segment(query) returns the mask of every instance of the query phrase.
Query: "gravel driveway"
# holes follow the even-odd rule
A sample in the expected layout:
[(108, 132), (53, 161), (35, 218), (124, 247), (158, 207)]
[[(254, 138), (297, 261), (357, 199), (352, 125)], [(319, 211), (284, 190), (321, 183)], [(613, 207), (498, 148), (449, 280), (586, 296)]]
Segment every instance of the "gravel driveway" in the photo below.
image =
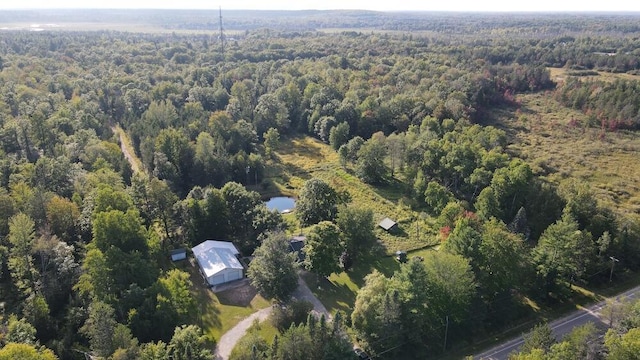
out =
[[(235, 326), (224, 334), (222, 336), (218, 342), (215, 357), (216, 360), (227, 360), (236, 344), (244, 335), (247, 330), (253, 323), (256, 318), (261, 322), (268, 318), (274, 306), (259, 310), (240, 322)], [(299, 300), (305, 300), (311, 302), (314, 307), (313, 311), (319, 315), (324, 314), (326, 319), (330, 320), (331, 316), (325, 307), (313, 294), (303, 279), (299, 275), (297, 289), (293, 292), (293, 297)]]

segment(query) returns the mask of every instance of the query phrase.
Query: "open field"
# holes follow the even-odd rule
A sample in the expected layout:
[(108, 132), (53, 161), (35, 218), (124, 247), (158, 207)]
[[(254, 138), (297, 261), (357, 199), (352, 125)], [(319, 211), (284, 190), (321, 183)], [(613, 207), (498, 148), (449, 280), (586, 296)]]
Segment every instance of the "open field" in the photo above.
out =
[(538, 93), (522, 95), (517, 98), (521, 103), (520, 109), (500, 109), (495, 112), (491, 123), (507, 131), (511, 144), (508, 149), (511, 153), (528, 161), (535, 172), (556, 184), (568, 179), (577, 179), (589, 183), (597, 199), (604, 205), (610, 206), (616, 212), (630, 215), (636, 219), (640, 219), (640, 165), (637, 158), (640, 153), (640, 135), (627, 131), (612, 132), (584, 126), (584, 115), (577, 111), (564, 107), (552, 98), (551, 94)]
[[(613, 73), (609, 72), (597, 71), (598, 75), (593, 75), (579, 76), (578, 78), (586, 80), (595, 80), (608, 81), (612, 82), (616, 80), (640, 80), (640, 76), (624, 73)], [(561, 82), (565, 80), (571, 74), (567, 74), (575, 70), (563, 68), (548, 68), (550, 75), (551, 79), (556, 82)]]
[[(419, 213), (412, 210), (407, 204), (411, 201), (405, 196), (404, 185), (401, 181), (394, 179), (392, 183), (382, 186), (371, 186), (360, 181), (351, 171), (340, 166), (337, 153), (327, 145), (312, 137), (298, 137), (290, 139), (283, 140), (277, 152), (277, 160), (271, 164), (267, 170), (270, 192), (296, 196), (305, 181), (315, 177), (324, 180), (340, 193), (348, 193), (352, 204), (370, 209), (374, 212), (374, 219), (376, 223), (386, 217), (390, 217), (399, 224), (399, 230), (393, 233), (388, 233), (377, 227), (376, 234), (387, 254), (392, 254), (399, 250), (409, 251), (435, 245), (437, 239), (429, 224), (429, 219), (420, 219)], [(303, 229), (291, 229), (296, 232)]]

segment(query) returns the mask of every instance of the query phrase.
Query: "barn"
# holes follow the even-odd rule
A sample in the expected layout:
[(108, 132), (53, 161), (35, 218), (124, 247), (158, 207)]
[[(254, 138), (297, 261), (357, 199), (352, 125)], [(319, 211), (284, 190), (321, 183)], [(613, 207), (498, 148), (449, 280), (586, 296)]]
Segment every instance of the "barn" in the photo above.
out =
[(201, 273), (210, 286), (218, 285), (237, 280), (242, 279), (244, 269), (237, 256), (239, 253), (235, 246), (231, 242), (210, 240), (207, 240), (202, 243), (192, 248), (193, 253), (199, 265)]

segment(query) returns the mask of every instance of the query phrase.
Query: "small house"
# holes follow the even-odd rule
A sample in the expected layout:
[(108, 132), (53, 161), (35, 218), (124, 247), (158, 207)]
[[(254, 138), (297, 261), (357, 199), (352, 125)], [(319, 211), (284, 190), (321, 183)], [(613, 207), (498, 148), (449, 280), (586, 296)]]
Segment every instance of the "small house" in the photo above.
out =
[(182, 260), (185, 260), (187, 257), (187, 250), (183, 248), (179, 248), (181, 249), (177, 249), (171, 250), (170, 255), (172, 261), (174, 262)]
[(239, 252), (231, 242), (223, 241), (207, 240), (202, 243), (192, 248), (195, 257), (199, 265), (201, 273), (210, 286), (218, 285), (236, 280), (243, 279), (244, 268), (238, 258)]
[(379, 224), (379, 226), (388, 232), (391, 232), (397, 229), (397, 223), (389, 218), (387, 217), (388, 218), (384, 218)]

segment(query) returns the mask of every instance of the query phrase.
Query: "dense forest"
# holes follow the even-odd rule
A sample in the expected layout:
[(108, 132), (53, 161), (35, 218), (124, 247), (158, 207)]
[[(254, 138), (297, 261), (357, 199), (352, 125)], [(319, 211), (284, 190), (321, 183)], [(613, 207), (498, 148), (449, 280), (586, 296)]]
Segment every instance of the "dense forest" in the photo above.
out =
[[(4, 31), (0, 40), (0, 346), (0, 359), (80, 359), (85, 352), (104, 359), (209, 359), (218, 339), (207, 332), (193, 287), (203, 286), (197, 276), (167, 260), (170, 250), (212, 239), (234, 240), (243, 255), (255, 255), (246, 273), (263, 296), (284, 305), (273, 321), (280, 332), (273, 342), (254, 334), (240, 342), (235, 358), (305, 359), (350, 359), (354, 342), (379, 358), (423, 358), (458, 349), (532, 318), (531, 300), (549, 307), (572, 300), (572, 285), (599, 285), (640, 269), (640, 228), (637, 215), (601, 204), (583, 179), (552, 182), (508, 150), (509, 133), (491, 122), (494, 109), (518, 110), (520, 94), (541, 93), (585, 114), (583, 126), (610, 131), (636, 131), (640, 127), (639, 92), (640, 51), (637, 16), (608, 14), (506, 15), (340, 12), (336, 16), (322, 12), (230, 13), (226, 28), (243, 29), (223, 41), (209, 34), (96, 31)], [(424, 224), (422, 237), (399, 233), (397, 245), (373, 228), (386, 211), (367, 204), (352, 190), (309, 175), (303, 183), (280, 182), (285, 142), (304, 139), (325, 147), (339, 159), (339, 173), (380, 194)], [(348, 311), (336, 310), (331, 324), (307, 314), (309, 309), (290, 300), (299, 266), (322, 279), (341, 272), (355, 278), (357, 269), (402, 248), (412, 250), (434, 245), (425, 256), (415, 256), (392, 271), (368, 267)], [(125, 12), (87, 12), (99, 22), (115, 18), (125, 22), (140, 17), (172, 29), (214, 29), (213, 13)], [(592, 351), (594, 358), (617, 359), (638, 342), (636, 314), (605, 337), (605, 344)], [(262, 200), (276, 192), (298, 197), (297, 209), (291, 216), (269, 211)], [(307, 233), (306, 258), (301, 265), (286, 253), (287, 234)], [(47, 15), (18, 12), (1, 12), (0, 20), (27, 21), (39, 16), (60, 21), (79, 14), (60, 10)], [(582, 75), (602, 72), (628, 75), (623, 81), (586, 80)], [(564, 67), (572, 75), (558, 84), (551, 79), (548, 67)], [(530, 346), (531, 357), (561, 345)], [(323, 33), (322, 28), (343, 28)]]

